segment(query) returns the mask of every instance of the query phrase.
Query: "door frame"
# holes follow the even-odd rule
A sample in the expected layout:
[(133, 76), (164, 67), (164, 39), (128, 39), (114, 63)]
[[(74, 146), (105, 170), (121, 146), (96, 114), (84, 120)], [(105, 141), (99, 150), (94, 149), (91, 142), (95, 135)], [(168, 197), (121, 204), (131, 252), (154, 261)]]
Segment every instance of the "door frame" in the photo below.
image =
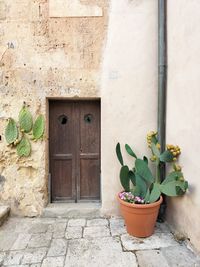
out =
[[(46, 130), (47, 134), (46, 151), (47, 151), (46, 156), (46, 168), (47, 178), (48, 192), (47, 190), (48, 196), (48, 203), (56, 203), (52, 201), (52, 186), (51, 182), (50, 165), (50, 139), (49, 135), (50, 127), (50, 107), (49, 103), (52, 101), (58, 101), (74, 102), (89, 101), (94, 102), (92, 101), (97, 101), (99, 102), (100, 112), (100, 120), (99, 143), (100, 148), (99, 150), (100, 170), (100, 200), (82, 200), (77, 203), (101, 203), (102, 201), (102, 190), (101, 171), (101, 98), (99, 97), (93, 97), (89, 98), (79, 97), (81, 98), (73, 97), (68, 98), (62, 97), (50, 97), (46, 98)], [(71, 203), (67, 201), (63, 203)], [(73, 203), (77, 204), (74, 202), (73, 202)]]

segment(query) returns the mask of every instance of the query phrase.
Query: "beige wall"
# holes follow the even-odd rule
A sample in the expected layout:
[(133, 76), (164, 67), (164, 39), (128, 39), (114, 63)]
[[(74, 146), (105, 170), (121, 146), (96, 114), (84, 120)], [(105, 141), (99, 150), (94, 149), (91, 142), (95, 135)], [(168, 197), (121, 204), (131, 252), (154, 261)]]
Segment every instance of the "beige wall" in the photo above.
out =
[(47, 195), (48, 173), (48, 134), (46, 130), (46, 141), (33, 143), (32, 148), (33, 152), (30, 158), (19, 159), (14, 149), (7, 147), (4, 135), (6, 120), (10, 117), (17, 118), (24, 100), (29, 106), (34, 116), (39, 113), (43, 113), (48, 120), (47, 98), (54, 97), (70, 98), (75, 97), (100, 97), (100, 82), (102, 50), (104, 43), (107, 26), (108, 0), (76, 0), (71, 5), (71, 0), (0, 0), (0, 133), (1, 137), (0, 146), (0, 203), (9, 204), (13, 213), (18, 215), (35, 216), (40, 214), (48, 200)]
[(200, 1), (196, 0), (191, 1), (183, 0), (168, 0), (168, 55), (169, 59), (167, 111), (167, 141), (172, 143), (179, 144), (182, 148), (182, 154), (180, 159), (180, 163), (183, 167), (184, 176), (189, 182), (189, 190), (187, 194), (184, 198), (170, 200), (168, 208), (168, 221), (173, 224), (176, 230), (181, 232), (188, 236), (193, 244), (200, 250), (200, 231), (199, 227), (200, 223), (200, 166), (199, 162), (200, 142), (200, 78), (200, 25), (199, 21), (200, 15)]
[(150, 130), (156, 129), (157, 95), (157, 1), (153, 0), (139, 0), (135, 1), (113, 0), (111, 6), (107, 43), (104, 58), (102, 89), (102, 209), (103, 213), (116, 214), (119, 212), (116, 199), (116, 195), (121, 189), (119, 181), (119, 171), (120, 167), (115, 154), (115, 147), (118, 140), (124, 145), (126, 142), (134, 147), (135, 152), (139, 155), (148, 154), (146, 143), (146, 133)]

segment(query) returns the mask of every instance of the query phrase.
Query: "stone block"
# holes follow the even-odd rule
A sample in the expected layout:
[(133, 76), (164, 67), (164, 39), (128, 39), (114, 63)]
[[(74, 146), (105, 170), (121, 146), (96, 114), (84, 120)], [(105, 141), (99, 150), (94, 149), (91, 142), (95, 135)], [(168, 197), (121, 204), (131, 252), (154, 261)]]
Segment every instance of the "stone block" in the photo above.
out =
[[(29, 265), (29, 267), (41, 267), (41, 264), (39, 263), (35, 263), (37, 264), (33, 264)], [(23, 267), (27, 265), (25, 265), (20, 266)], [(27, 266), (28, 267), (28, 264)]]
[(41, 267), (63, 267), (64, 263), (64, 261), (65, 257), (48, 257), (44, 259), (42, 263)]
[(29, 233), (34, 234), (39, 233), (43, 233), (47, 232), (47, 230), (49, 226), (48, 224), (40, 223), (34, 223), (30, 228)]
[(2, 231), (1, 233), (0, 231), (0, 251), (6, 251), (10, 249), (13, 245), (13, 244), (16, 240), (18, 236), (18, 234), (11, 232), (6, 232)]
[(64, 221), (62, 222), (57, 222), (53, 224), (49, 225), (48, 230), (48, 232), (52, 232), (53, 234), (53, 238), (63, 238), (65, 236), (65, 232), (67, 225), (66, 219), (64, 223)]
[(49, 3), (49, 16), (52, 17), (96, 17), (103, 16), (103, 12), (102, 8), (99, 7), (94, 5), (84, 4), (81, 3), (80, 0), (72, 0), (74, 1), (68, 0), (50, 0)]
[(105, 237), (110, 236), (110, 232), (108, 228), (109, 227), (103, 226), (95, 226), (91, 227), (86, 227), (84, 228), (83, 237), (86, 238), (90, 238)]
[(200, 267), (200, 257), (198, 257), (190, 250), (184, 245), (180, 245), (180, 243), (178, 246), (172, 247), (163, 248), (161, 249), (162, 253), (166, 259), (169, 265), (169, 266), (188, 267)]
[(18, 237), (11, 248), (11, 250), (21, 250), (26, 248), (31, 238), (31, 234), (26, 234), (20, 233)]
[(145, 250), (143, 251), (137, 251), (136, 254), (138, 262), (140, 267), (170, 267), (167, 262), (165, 258), (159, 250)]
[(6, 253), (4, 252), (0, 252), (0, 267), (6, 255)]
[(82, 239), (70, 240), (67, 254), (65, 263), (65, 267), (72, 266), (86, 266), (90, 267), (94, 266), (98, 267), (105, 266), (126, 267), (129, 266), (133, 267), (137, 267), (136, 256), (132, 253), (122, 251), (122, 248), (119, 240), (115, 238), (109, 237), (105, 237), (100, 239), (92, 239), (88, 240), (86, 239)]
[(121, 235), (127, 233), (124, 222), (124, 220), (120, 218), (112, 218), (108, 221), (110, 221), (110, 225), (111, 233), (112, 236), (116, 236)]
[(67, 247), (67, 241), (64, 239), (53, 239), (51, 243), (51, 245), (47, 254), (47, 256), (51, 256), (49, 257), (55, 256), (53, 257), (58, 256), (62, 256), (66, 255)]
[(50, 244), (52, 237), (52, 233), (47, 233), (43, 234), (36, 234), (32, 235), (32, 236), (29, 242), (28, 247), (31, 248), (44, 247), (48, 247)]
[(21, 252), (13, 251), (9, 253), (8, 256), (6, 256), (3, 262), (4, 265), (16, 265), (20, 264), (20, 262), (23, 256), (23, 253)]
[(74, 226), (72, 227), (76, 226), (80, 226), (84, 227), (86, 224), (86, 220), (84, 219), (70, 219), (68, 222), (68, 226)]
[(0, 20), (5, 20), (6, 18), (6, 5), (5, 1), (1, 0), (3, 1), (0, 1)]
[(83, 228), (81, 226), (77, 226), (73, 227), (68, 226), (65, 234), (66, 239), (72, 239), (81, 238), (83, 233)]
[(39, 10), (40, 10), (39, 5), (39, 3), (31, 1), (30, 14), (30, 21), (39, 21), (40, 17)]
[(47, 248), (41, 248), (37, 249), (29, 249), (25, 251), (24, 252), (24, 256), (22, 260), (22, 264), (28, 264), (41, 263), (45, 256), (47, 251)]
[(155, 249), (159, 249), (163, 247), (176, 246), (177, 246), (177, 242), (176, 242), (171, 234), (167, 233), (156, 233), (151, 236), (147, 238), (139, 238), (133, 237), (128, 234), (125, 234), (121, 236), (121, 238), (122, 244), (125, 250), (130, 251), (144, 250), (148, 249), (152, 250)]
[(100, 218), (102, 219), (95, 219), (87, 220), (87, 226), (108, 226), (108, 220), (106, 219)]

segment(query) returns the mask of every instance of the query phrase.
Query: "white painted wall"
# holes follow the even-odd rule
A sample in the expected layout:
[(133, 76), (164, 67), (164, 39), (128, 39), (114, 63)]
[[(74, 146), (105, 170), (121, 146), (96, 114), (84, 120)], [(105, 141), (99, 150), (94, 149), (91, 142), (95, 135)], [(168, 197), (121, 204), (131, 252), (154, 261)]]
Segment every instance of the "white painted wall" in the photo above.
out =
[(157, 0), (112, 0), (111, 5), (107, 44), (104, 56), (102, 90), (102, 202), (102, 212), (110, 214), (118, 214), (119, 210), (117, 204), (116, 195), (121, 189), (119, 181), (119, 173), (120, 167), (115, 154), (115, 145), (119, 141), (123, 144), (127, 143), (134, 147), (135, 152), (139, 155), (148, 154), (146, 143), (146, 133), (150, 130), (156, 129), (157, 95)]
[(193, 244), (200, 250), (200, 231), (199, 227), (200, 223), (200, 146), (200, 20), (200, 0), (168, 0), (168, 53), (169, 61), (168, 82), (167, 127), (167, 138), (168, 142), (179, 144), (182, 148), (182, 154), (180, 159), (180, 163), (183, 167), (183, 171), (190, 186), (188, 194), (183, 198), (179, 198), (170, 200), (168, 210), (168, 219), (178, 231), (182, 232), (188, 236)]

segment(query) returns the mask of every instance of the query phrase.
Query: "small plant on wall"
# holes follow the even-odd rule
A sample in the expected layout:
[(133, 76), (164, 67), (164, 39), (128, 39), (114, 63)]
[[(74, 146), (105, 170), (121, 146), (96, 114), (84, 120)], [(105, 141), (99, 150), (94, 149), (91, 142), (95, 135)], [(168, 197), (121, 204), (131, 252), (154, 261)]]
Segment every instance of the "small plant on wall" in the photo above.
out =
[(30, 156), (31, 152), (31, 140), (36, 141), (43, 138), (45, 125), (44, 127), (44, 117), (43, 115), (39, 115), (36, 119), (37, 120), (33, 121), (33, 117), (28, 108), (25, 104), (24, 104), (19, 114), (18, 118), (18, 122), (16, 122), (13, 118), (9, 118), (8, 123), (5, 130), (5, 137), (8, 144), (8, 145), (16, 147), (17, 153), (19, 157), (26, 157)]

